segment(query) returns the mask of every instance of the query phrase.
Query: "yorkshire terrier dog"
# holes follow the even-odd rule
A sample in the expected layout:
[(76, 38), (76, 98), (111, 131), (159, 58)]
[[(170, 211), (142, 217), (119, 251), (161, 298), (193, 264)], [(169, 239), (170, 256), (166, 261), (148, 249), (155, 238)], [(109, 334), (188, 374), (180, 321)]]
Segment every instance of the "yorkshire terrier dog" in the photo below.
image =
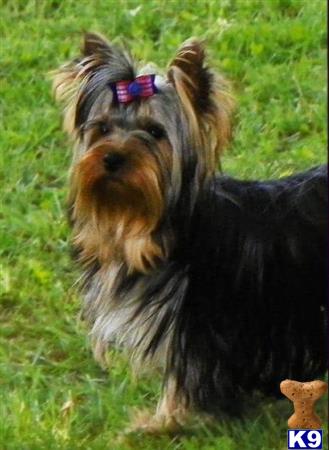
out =
[(163, 372), (163, 391), (155, 415), (139, 423), (144, 430), (174, 429), (184, 422), (191, 410), (205, 412), (216, 416), (220, 413), (240, 413), (244, 395), (257, 391), (267, 394), (278, 394), (281, 381), (285, 379), (310, 380), (325, 374), (327, 357), (326, 331), (327, 219), (327, 167), (318, 167), (296, 175), (272, 181), (240, 181), (218, 173), (219, 158), (231, 135), (230, 120), (233, 104), (226, 81), (206, 66), (203, 45), (193, 38), (183, 44), (164, 75), (154, 74), (148, 66), (138, 70), (129, 54), (95, 34), (86, 34), (81, 56), (60, 68), (55, 77), (56, 96), (65, 103), (65, 128), (75, 141), (69, 205), (75, 247), (84, 271), (84, 298), (83, 317), (89, 322), (95, 357), (104, 361), (107, 348), (112, 345), (128, 351), (135, 365), (151, 365)]

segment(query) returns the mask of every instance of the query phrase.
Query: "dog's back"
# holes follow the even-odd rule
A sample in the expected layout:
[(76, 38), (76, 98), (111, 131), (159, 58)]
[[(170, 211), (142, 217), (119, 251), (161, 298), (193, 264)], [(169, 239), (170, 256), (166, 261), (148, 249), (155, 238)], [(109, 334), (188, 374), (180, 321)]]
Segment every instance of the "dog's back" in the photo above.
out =
[(208, 409), (211, 404), (225, 406), (225, 399), (230, 400), (240, 389), (247, 390), (260, 389), (266, 393), (278, 393), (280, 381), (286, 378), (305, 380), (319, 376), (325, 372), (327, 357), (326, 333), (327, 249), (327, 169), (323, 166), (278, 181), (260, 182), (247, 182), (219, 176), (203, 194), (196, 207), (191, 229), (189, 246), (185, 241), (181, 249), (189, 265), (189, 284), (181, 314), (182, 320), (177, 339), (186, 343), (185, 347), (177, 344), (178, 353), (177, 358), (183, 361), (184, 371), (181, 382), (202, 407)]

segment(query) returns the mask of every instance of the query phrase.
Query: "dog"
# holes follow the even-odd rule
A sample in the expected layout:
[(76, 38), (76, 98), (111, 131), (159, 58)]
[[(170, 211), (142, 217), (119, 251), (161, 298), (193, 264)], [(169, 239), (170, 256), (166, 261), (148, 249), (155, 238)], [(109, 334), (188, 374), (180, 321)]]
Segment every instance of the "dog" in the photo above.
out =
[(327, 168), (322, 166), (282, 179), (266, 181), (243, 181), (218, 173), (220, 157), (231, 138), (231, 120), (234, 104), (227, 81), (208, 67), (203, 43), (194, 38), (183, 43), (164, 75), (151, 72), (149, 66), (138, 69), (130, 54), (96, 34), (89, 33), (85, 35), (82, 55), (58, 69), (54, 81), (56, 96), (65, 106), (64, 127), (76, 143), (70, 177), (69, 214), (77, 257), (83, 268), (84, 317), (89, 324), (95, 357), (104, 362), (108, 346), (115, 346), (128, 352), (135, 367), (150, 366), (161, 370), (163, 377), (162, 394), (154, 415), (140, 421), (139, 426), (147, 431), (172, 430), (184, 424), (191, 411), (200, 411), (216, 416), (221, 413), (236, 414), (243, 410), (243, 396), (258, 391), (268, 395), (278, 395), (280, 382), (287, 378), (306, 380), (323, 375), (326, 371), (327, 351), (326, 337), (327, 213)]

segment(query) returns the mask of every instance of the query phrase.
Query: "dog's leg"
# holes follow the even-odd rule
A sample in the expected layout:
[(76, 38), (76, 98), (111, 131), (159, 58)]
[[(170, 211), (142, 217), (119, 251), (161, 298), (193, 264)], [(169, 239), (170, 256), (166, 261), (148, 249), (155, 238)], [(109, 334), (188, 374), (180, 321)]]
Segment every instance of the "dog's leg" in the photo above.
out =
[(132, 427), (128, 431), (138, 431), (152, 434), (171, 433), (175, 433), (181, 430), (187, 419), (189, 414), (189, 410), (187, 406), (187, 403), (183, 396), (179, 394), (176, 389), (176, 385), (174, 380), (170, 379), (167, 383), (162, 396), (158, 404), (155, 414), (151, 414), (150, 412), (141, 411), (137, 413), (132, 423)]

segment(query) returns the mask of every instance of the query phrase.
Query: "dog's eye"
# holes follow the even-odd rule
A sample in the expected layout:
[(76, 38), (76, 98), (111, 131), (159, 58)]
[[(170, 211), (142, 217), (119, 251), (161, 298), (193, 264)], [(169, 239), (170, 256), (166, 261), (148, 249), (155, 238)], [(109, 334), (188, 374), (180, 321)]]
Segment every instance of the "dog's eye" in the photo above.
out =
[(162, 126), (153, 124), (146, 127), (146, 130), (154, 139), (158, 140), (164, 138), (166, 135), (166, 133)]
[(108, 123), (104, 122), (100, 122), (98, 125), (99, 132), (103, 135), (108, 134), (110, 131), (110, 127)]

